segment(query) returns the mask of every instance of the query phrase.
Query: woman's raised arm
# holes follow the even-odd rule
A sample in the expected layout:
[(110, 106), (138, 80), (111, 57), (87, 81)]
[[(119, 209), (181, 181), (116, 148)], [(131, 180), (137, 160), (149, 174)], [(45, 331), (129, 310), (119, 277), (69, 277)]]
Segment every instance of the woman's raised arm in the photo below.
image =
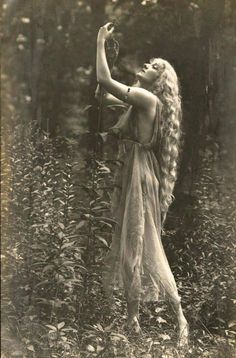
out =
[[(103, 98), (103, 103), (108, 106), (109, 105), (122, 105), (127, 106), (127, 104), (123, 101), (122, 101), (106, 91), (104, 91)], [(98, 85), (95, 92), (95, 98), (98, 100), (101, 94), (101, 92), (103, 92), (100, 84), (98, 84)]]
[(107, 62), (105, 48), (105, 42), (111, 35), (114, 29), (114, 27), (110, 22), (99, 29), (97, 40), (97, 60), (96, 64), (97, 70), (97, 79), (98, 83), (102, 85), (105, 90), (114, 96), (122, 101), (126, 102), (130, 104), (138, 107), (147, 108), (151, 105), (156, 102), (156, 97), (152, 93), (147, 90), (143, 88), (137, 87), (130, 87), (119, 82), (113, 79), (111, 76), (110, 70)]

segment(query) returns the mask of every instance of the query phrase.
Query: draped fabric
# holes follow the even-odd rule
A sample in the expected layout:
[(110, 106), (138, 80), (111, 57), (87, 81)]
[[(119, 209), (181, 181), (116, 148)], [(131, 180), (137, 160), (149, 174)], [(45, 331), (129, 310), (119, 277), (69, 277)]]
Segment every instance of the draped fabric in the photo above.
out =
[(110, 249), (105, 259), (105, 266), (103, 274), (103, 286), (108, 296), (112, 295), (114, 289), (123, 289), (126, 297), (130, 302), (134, 300), (151, 301), (158, 301), (160, 293), (167, 295), (173, 301), (179, 300), (176, 284), (163, 248), (161, 237), (160, 186), (160, 167), (158, 162), (157, 151), (159, 137), (162, 102), (158, 101), (157, 105), (152, 137), (149, 143), (141, 143), (138, 138), (137, 121), (134, 108), (130, 107), (126, 113), (111, 130), (119, 136), (119, 145), (118, 156), (119, 164), (114, 177), (114, 183), (115, 187), (112, 198), (112, 213), (117, 224), (113, 235)]

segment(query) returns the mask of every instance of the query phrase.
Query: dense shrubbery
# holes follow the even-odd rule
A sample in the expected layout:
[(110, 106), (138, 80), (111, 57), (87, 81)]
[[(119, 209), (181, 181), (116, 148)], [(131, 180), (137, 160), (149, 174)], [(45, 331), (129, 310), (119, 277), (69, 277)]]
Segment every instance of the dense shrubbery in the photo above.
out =
[[(233, 182), (230, 188), (225, 176), (220, 173), (219, 161), (211, 145), (208, 145), (202, 154), (198, 177), (194, 184), (192, 201), (181, 212), (180, 207), (183, 203), (178, 206), (178, 199), (173, 213), (173, 225), (177, 231), (167, 239), (167, 248), (171, 252), (174, 268), (177, 278), (181, 284), (180, 289), (185, 302), (189, 317), (194, 325), (199, 326), (211, 332), (224, 333), (232, 340), (235, 335), (231, 329), (235, 324), (235, 306), (232, 298), (235, 273), (234, 257), (235, 217), (235, 190)], [(177, 222), (181, 226), (177, 228)]]
[(235, 207), (235, 194), (233, 184), (231, 188), (226, 188), (226, 182), (223, 175), (216, 170), (212, 152), (207, 149), (205, 155), (202, 160), (199, 179), (195, 186), (196, 203), (193, 208), (192, 213), (192, 224), (193, 230), (189, 246), (188, 255), (193, 274), (192, 280), (195, 285), (195, 290), (196, 294), (191, 299), (192, 304), (196, 310), (196, 318), (200, 316), (205, 326), (214, 331), (223, 330), (227, 333), (233, 318), (228, 316), (227, 308), (232, 307), (232, 290), (235, 276), (234, 251), (235, 223), (234, 213)]
[(12, 147), (6, 146), (5, 157), (11, 158), (5, 173), (11, 173), (11, 179), (7, 181), (11, 189), (9, 198), (5, 201), (8, 211), (3, 240), (4, 253), (3, 258), (3, 325), (6, 335), (17, 335), (23, 344), (25, 350), (41, 356), (48, 356), (53, 352), (55, 357), (65, 355), (71, 356), (73, 349), (77, 349), (78, 335), (84, 308), (88, 309), (90, 296), (97, 294), (90, 289), (91, 281), (95, 283), (94, 267), (100, 264), (104, 252), (103, 248), (109, 246), (106, 240), (112, 225), (112, 220), (103, 215), (109, 208), (109, 195), (105, 178), (110, 174), (110, 169), (91, 155), (85, 164), (78, 162), (72, 148), (65, 139), (59, 137), (53, 140), (44, 133), (34, 132), (34, 138), (30, 129), (23, 142), (20, 136), (23, 129), (19, 126), (15, 128)]
[[(172, 312), (161, 301), (158, 307), (142, 305), (141, 310), (141, 322), (145, 331), (138, 345), (122, 327), (126, 315), (125, 303), (122, 296), (116, 295), (111, 310), (101, 288), (100, 271), (104, 256), (110, 241), (113, 222), (109, 217), (110, 208), (111, 172), (106, 163), (99, 161), (92, 155), (82, 162), (77, 160), (76, 153), (71, 145), (63, 138), (51, 139), (44, 133), (37, 133), (36, 141), (28, 134), (23, 142), (19, 138), (20, 128), (15, 128), (13, 146), (7, 150), (10, 156), (11, 188), (7, 229), (3, 238), (3, 320), (4, 336), (10, 339), (14, 335), (19, 339), (9, 348), (3, 343), (7, 352), (21, 351), (30, 356), (72, 357), (81, 355), (111, 357), (123, 354), (127, 357), (141, 357), (144, 351), (151, 357), (180, 354), (173, 346), (172, 341), (176, 339), (173, 323)], [(214, 167), (214, 161), (210, 151), (206, 150), (202, 157), (202, 165), (198, 180), (193, 191), (194, 199), (181, 213), (176, 206), (170, 213), (166, 237), (163, 238), (179, 287), (186, 313), (192, 329), (192, 344), (188, 353), (189, 357), (205, 356), (212, 357), (225, 357), (226, 349), (230, 358), (233, 333), (233, 322), (227, 311), (232, 297), (233, 271), (232, 237), (234, 220), (232, 216), (234, 201), (219, 195), (219, 188), (223, 178), (218, 176)], [(224, 346), (224, 353), (220, 353), (216, 340), (218, 333), (225, 334), (228, 339), (228, 346), (222, 337), (218, 344)], [(177, 222), (181, 223), (177, 230)]]
[(58, 351), (69, 350), (76, 340), (76, 328), (73, 324), (77, 315), (79, 289), (82, 284), (82, 276), (84, 269), (81, 257), (81, 248), (78, 244), (78, 238), (74, 186), (71, 179), (71, 164), (68, 160), (68, 153), (62, 153), (63, 140), (59, 138), (53, 142), (44, 134), (39, 134), (36, 140), (31, 139), (29, 134), (22, 143), (19, 137), (20, 128), (16, 128), (13, 147), (9, 149), (12, 169), (11, 193), (9, 209), (10, 217), (8, 223), (8, 237), (4, 237), (4, 259), (6, 263), (4, 278), (4, 312), (3, 319), (8, 321), (9, 326), (15, 334), (20, 333), (22, 340), (29, 351), (37, 351), (47, 356), (49, 347), (56, 347)]

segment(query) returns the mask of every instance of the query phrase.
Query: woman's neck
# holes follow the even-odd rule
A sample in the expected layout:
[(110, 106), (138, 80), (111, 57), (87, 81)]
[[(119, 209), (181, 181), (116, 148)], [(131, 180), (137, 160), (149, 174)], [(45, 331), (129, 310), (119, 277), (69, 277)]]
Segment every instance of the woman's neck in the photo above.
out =
[(133, 87), (140, 87), (140, 82), (139, 81), (135, 81), (133, 85)]
[(138, 87), (143, 88), (148, 90), (152, 90), (150, 88), (150, 86), (146, 85), (143, 83), (142, 83), (138, 80), (134, 83), (133, 87)]

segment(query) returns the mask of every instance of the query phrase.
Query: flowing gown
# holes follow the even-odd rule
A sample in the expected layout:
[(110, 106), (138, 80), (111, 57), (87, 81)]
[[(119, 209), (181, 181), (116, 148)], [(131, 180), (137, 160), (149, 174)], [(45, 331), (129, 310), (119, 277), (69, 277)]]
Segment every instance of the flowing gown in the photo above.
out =
[(158, 100), (157, 105), (152, 137), (149, 143), (140, 143), (139, 138), (135, 109), (131, 106), (126, 113), (111, 130), (119, 136), (119, 143), (118, 158), (119, 164), (114, 177), (115, 188), (113, 192), (112, 203), (112, 211), (114, 219), (117, 223), (114, 232), (110, 249), (105, 259), (105, 268), (103, 274), (103, 287), (110, 298), (114, 289), (123, 289), (126, 297), (129, 302), (136, 300), (146, 301), (158, 301), (160, 293), (168, 296), (171, 301), (180, 301), (175, 281), (165, 254), (161, 240), (161, 223), (160, 200), (160, 168), (157, 157), (154, 153), (155, 147), (158, 143), (162, 102)]

